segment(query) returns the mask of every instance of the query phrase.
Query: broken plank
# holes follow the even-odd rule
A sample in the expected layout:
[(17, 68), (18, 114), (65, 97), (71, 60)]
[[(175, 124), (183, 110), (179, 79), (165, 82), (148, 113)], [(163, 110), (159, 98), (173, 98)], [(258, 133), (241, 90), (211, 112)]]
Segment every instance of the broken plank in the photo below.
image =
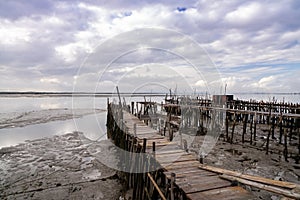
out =
[(293, 198), (300, 199), (300, 193), (292, 190), (285, 189), (278, 187), (264, 184), (253, 181), (248, 180), (241, 178), (236, 177), (227, 175), (220, 175), (221, 178), (232, 181), (237, 181), (243, 184), (248, 185), (261, 189), (265, 190), (278, 194), (283, 195), (287, 197)]
[(230, 176), (239, 177), (245, 179), (254, 181), (266, 184), (277, 186), (290, 189), (295, 189), (293, 188), (299, 187), (300, 189), (300, 185), (288, 182), (279, 181), (265, 178), (256, 176), (248, 175), (233, 171), (215, 167), (206, 165), (201, 165), (200, 163), (199, 168), (207, 170), (221, 174), (230, 175)]

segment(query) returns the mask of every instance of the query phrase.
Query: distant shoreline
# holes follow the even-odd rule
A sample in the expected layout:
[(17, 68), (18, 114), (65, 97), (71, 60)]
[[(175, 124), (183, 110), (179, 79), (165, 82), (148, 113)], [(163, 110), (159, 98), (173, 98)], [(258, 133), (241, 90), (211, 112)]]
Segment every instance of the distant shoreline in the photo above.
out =
[[(91, 92), (39, 92), (27, 91), (25, 92), (0, 92), (0, 96), (4, 96), (9, 95), (9, 96), (24, 95), (39, 96), (37, 95), (50, 96), (97, 96), (101, 97), (112, 96), (116, 96), (119, 94), (115, 92), (99, 92), (95, 93)], [(227, 94), (242, 95), (250, 94), (269, 95), (267, 94), (274, 95), (300, 95), (300, 92), (249, 92), (235, 92), (233, 93), (229, 93)], [(126, 92), (122, 92), (121, 91), (120, 96), (165, 96), (167, 93), (169, 96), (169, 93), (157, 92), (142, 92), (138, 93)], [(205, 92), (201, 92), (194, 94), (195, 95), (203, 95), (208, 94)], [(178, 93), (176, 95), (186, 95), (188, 94), (184, 94)]]
[[(0, 97), (113, 97), (118, 96), (118, 94), (117, 93), (107, 92), (96, 93), (80, 92), (0, 92)], [(163, 93), (120, 93), (120, 96), (125, 97), (131, 97), (148, 96), (146, 97), (153, 96), (164, 96), (167, 94)]]

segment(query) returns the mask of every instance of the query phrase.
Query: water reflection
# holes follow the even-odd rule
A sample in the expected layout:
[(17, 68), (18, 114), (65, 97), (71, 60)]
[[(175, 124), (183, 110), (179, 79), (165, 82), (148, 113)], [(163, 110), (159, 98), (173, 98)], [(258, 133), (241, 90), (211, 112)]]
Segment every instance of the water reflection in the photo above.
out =
[[(86, 137), (93, 140), (101, 139), (99, 140), (107, 139), (105, 131), (106, 117), (106, 112), (102, 112), (104, 113), (99, 113), (85, 116), (81, 118), (74, 119), (62, 121), (55, 121), (42, 124), (32, 125), (24, 126), (26, 127), (14, 128), (0, 129), (0, 148), (6, 146), (12, 146), (23, 142), (26, 140), (32, 140), (46, 137), (50, 137), (54, 135), (59, 135), (69, 133), (74, 131), (78, 131), (83, 132)], [(97, 119), (101, 123), (97, 123)]]

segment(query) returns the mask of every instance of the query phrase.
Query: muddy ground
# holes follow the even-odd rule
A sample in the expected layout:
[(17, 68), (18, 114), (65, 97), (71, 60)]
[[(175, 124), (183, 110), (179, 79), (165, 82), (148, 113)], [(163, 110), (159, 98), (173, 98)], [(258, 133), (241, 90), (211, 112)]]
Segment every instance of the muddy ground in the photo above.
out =
[[(107, 165), (114, 166), (118, 163), (114, 155), (114, 147), (112, 143), (107, 140), (97, 141), (92, 141), (85, 137), (83, 133), (79, 132), (66, 133), (67, 134), (27, 141), (18, 145), (9, 147), (2, 147), (0, 150), (0, 199), (118, 199), (122, 194), (122, 184), (119, 178), (118, 172)], [(84, 109), (51, 109), (46, 110), (22, 112), (0, 113), (0, 128), (7, 128), (22, 127), (34, 124), (47, 123), (53, 121), (64, 120), (81, 117), (85, 115), (101, 112), (104, 110)], [(104, 163), (99, 161), (105, 161)]]
[(99, 152), (90, 153), (88, 148), (92, 145), (94, 149), (98, 148), (104, 151), (102, 142), (94, 142), (89, 140), (80, 132), (73, 133), (30, 141), (13, 147), (8, 147), (0, 149), (0, 199), (118, 199), (122, 193), (122, 184), (120, 183), (118, 175), (116, 171), (102, 164), (96, 157), (101, 153), (105, 154), (110, 152)]

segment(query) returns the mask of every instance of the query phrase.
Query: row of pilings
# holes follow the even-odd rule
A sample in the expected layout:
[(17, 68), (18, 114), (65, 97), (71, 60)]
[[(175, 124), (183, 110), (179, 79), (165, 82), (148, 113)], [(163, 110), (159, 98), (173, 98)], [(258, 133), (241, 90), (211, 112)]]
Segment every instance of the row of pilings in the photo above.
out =
[(186, 199), (184, 192), (175, 185), (175, 174), (171, 174), (171, 178), (168, 179), (164, 173), (164, 169), (159, 166), (155, 159), (155, 154), (156, 146), (154, 141), (152, 144), (152, 149), (150, 153), (146, 151), (147, 138), (138, 138), (136, 131), (136, 124), (134, 124), (134, 128), (132, 132), (128, 130), (123, 119), (123, 113), (129, 111), (127, 107), (125, 108), (121, 105), (108, 103), (107, 112), (107, 132), (108, 138), (110, 138), (119, 149), (118, 151), (120, 173), (124, 179), (125, 189), (132, 192), (132, 200), (141, 199), (168, 199), (172, 200), (179, 199)]
[(213, 101), (205, 99), (198, 98), (178, 97), (179, 99), (167, 100), (165, 107), (168, 114), (173, 116), (180, 115), (180, 126), (176, 127), (171, 122), (174, 131), (183, 131), (188, 134), (190, 130), (199, 135), (204, 135), (208, 132), (220, 132), (215, 134), (223, 137), (225, 141), (234, 144), (246, 144), (259, 149), (264, 150), (266, 154), (273, 153), (278, 153), (282, 154), (287, 162), (289, 157), (294, 159), (298, 164), (300, 160), (300, 105), (292, 103), (281, 103), (273, 102), (233, 100), (227, 101), (222, 105), (216, 105)]
[[(238, 124), (242, 125), (241, 142), (243, 143), (248, 142), (252, 145), (256, 144), (256, 141), (261, 140), (265, 140), (264, 147), (267, 155), (270, 151), (270, 142), (283, 146), (282, 151), (285, 160), (288, 161), (288, 157), (294, 157), (297, 163), (299, 162), (300, 146), (300, 137), (299, 133), (300, 123), (300, 104), (286, 103), (247, 101), (235, 100), (226, 102), (226, 107), (227, 107), (225, 123), (226, 127), (226, 138), (228, 142), (233, 143), (233, 136), (236, 125)], [(288, 146), (297, 146), (298, 151), (289, 153)], [(264, 136), (257, 134), (257, 128), (259, 125), (260, 131), (268, 133)], [(229, 131), (229, 127), (231, 124), (231, 131)], [(246, 142), (246, 134), (248, 138)]]

